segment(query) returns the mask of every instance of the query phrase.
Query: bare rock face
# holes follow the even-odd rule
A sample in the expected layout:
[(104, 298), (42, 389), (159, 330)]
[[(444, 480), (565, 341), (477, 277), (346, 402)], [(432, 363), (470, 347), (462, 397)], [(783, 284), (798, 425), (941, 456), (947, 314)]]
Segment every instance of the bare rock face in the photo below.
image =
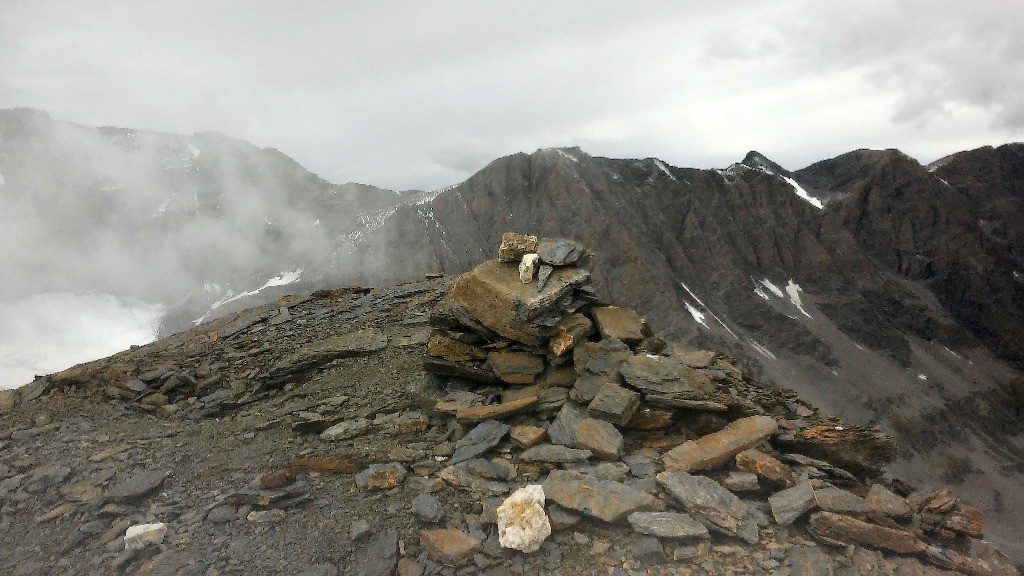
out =
[(826, 542), (842, 546), (856, 544), (890, 550), (898, 553), (909, 554), (925, 551), (927, 545), (910, 532), (876, 525), (848, 516), (822, 511), (811, 515), (809, 529), (813, 535)]
[(543, 542), (551, 533), (551, 526), (544, 510), (545, 496), (541, 485), (534, 484), (520, 488), (503, 501), (496, 511), (499, 540), (500, 546), (528, 553), (537, 551)]
[(774, 419), (764, 416), (751, 416), (734, 421), (721, 431), (704, 436), (697, 440), (686, 442), (667, 452), (663, 457), (666, 470), (675, 472), (713, 469), (723, 464), (740, 452), (752, 447), (774, 433), (779, 427)]

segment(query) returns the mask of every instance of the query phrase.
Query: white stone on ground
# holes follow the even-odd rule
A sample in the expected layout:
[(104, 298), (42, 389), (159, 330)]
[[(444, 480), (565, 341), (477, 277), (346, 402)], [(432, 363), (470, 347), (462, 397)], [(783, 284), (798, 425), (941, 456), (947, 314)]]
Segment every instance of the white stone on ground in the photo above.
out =
[(158, 545), (162, 543), (165, 537), (167, 530), (166, 524), (162, 523), (156, 523), (152, 524), (143, 524), (131, 526), (126, 530), (124, 541), (126, 550), (140, 550), (151, 544)]
[(544, 510), (545, 496), (541, 485), (534, 484), (521, 488), (508, 497), (496, 510), (499, 538), (499, 542), (502, 547), (514, 549), (528, 553), (537, 551), (543, 542), (551, 533), (550, 524)]

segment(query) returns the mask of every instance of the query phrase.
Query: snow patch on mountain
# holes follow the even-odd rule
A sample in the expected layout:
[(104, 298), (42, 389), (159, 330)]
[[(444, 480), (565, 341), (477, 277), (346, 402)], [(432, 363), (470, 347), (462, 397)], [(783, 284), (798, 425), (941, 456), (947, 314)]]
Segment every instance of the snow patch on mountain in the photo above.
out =
[(782, 178), (793, 187), (795, 192), (798, 196), (812, 205), (819, 209), (823, 209), (824, 205), (820, 200), (812, 196), (798, 183), (792, 177), (783, 176)]
[[(706, 306), (684, 282), (679, 283), (697, 303), (719, 324), (731, 335), (738, 340), (738, 336), (707, 306)], [(688, 311), (691, 307), (687, 302), (686, 304)]]
[(705, 328), (709, 328), (705, 320), (705, 314), (697, 309), (688, 302), (684, 302), (687, 309), (696, 322), (703, 324)]
[(674, 181), (679, 181), (669, 170), (667, 166), (658, 159), (653, 159), (655, 165), (670, 178)]
[[(276, 276), (266, 281), (266, 283), (254, 290), (249, 290), (236, 294), (232, 294), (230, 290), (227, 291), (227, 297), (210, 304), (210, 312), (216, 311), (221, 306), (229, 302), (250, 296), (254, 296), (267, 289), (276, 286), (284, 286), (292, 283), (298, 280), (302, 275), (302, 269), (289, 272), (283, 272), (280, 276)], [(195, 324), (201, 324), (211, 314), (207, 313), (204, 317), (196, 321)]]
[(780, 298), (784, 297), (783, 291), (776, 285), (768, 279), (766, 278), (760, 280), (761, 284), (766, 288), (771, 291), (774, 295)]
[(801, 313), (802, 313), (809, 318), (813, 318), (803, 307), (800, 295), (801, 287), (792, 280), (791, 278), (786, 288), (786, 291), (790, 298), (791, 303), (799, 309)]

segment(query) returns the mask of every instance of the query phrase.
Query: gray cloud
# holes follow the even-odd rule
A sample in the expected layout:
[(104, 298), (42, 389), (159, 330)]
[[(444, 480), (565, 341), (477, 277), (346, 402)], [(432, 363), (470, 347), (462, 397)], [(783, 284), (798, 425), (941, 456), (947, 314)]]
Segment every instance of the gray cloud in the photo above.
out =
[(186, 132), (215, 130), (281, 150), (329, 180), (365, 182), (392, 188), (435, 188), (459, 181), (496, 156), (551, 145), (582, 144), (590, 153), (614, 156), (657, 156), (678, 165), (722, 166), (756, 147), (791, 168), (860, 146), (896, 146), (926, 161), (958, 149), (1020, 138), (1024, 130), (1024, 65), (1021, 61), (1024, 5), (1001, 2), (864, 2), (844, 4), (789, 0), (761, 3), (614, 3), (610, 2), (522, 3), (403, 2), (367, 3), (304, 2), (288, 4), (243, 1), (152, 3), (97, 1), (36, 2), (9, 0), (0, 9), (0, 106), (36, 106), (68, 120)]

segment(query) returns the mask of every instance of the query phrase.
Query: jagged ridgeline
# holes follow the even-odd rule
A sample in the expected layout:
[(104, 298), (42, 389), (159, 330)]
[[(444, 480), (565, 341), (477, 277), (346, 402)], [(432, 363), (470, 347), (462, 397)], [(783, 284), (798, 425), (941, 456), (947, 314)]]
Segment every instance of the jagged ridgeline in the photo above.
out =
[[(1019, 573), (984, 537), (982, 515), (949, 491), (918, 487), (885, 474), (898, 453), (894, 439), (875, 428), (846, 426), (802, 401), (792, 391), (761, 385), (738, 368), (733, 358), (659, 338), (639, 313), (604, 300), (590, 285), (589, 251), (576, 240), (505, 233), (497, 257), (454, 279), (440, 275), (390, 288), (346, 288), (287, 298), (197, 326), (190, 331), (47, 377), (0, 397), (0, 412), (13, 426), (0, 444), (0, 566), (29, 565), (28, 575), (63, 566), (67, 573), (150, 574), (263, 573), (350, 574), (935, 574), (1010, 575)], [(60, 548), (37, 554), (22, 542), (62, 538), (74, 533)], [(68, 415), (55, 423), (48, 413)]]

